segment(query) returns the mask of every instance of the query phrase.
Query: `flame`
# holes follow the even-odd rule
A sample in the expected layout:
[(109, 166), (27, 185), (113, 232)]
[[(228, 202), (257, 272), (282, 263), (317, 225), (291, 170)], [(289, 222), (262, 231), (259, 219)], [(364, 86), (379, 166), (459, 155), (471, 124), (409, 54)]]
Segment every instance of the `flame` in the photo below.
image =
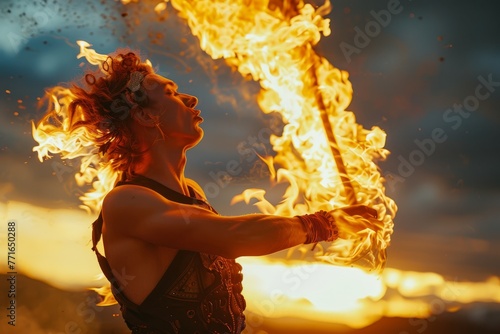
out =
[(167, 9), (167, 2), (170, 0), (164, 0), (164, 2), (161, 2), (156, 5), (154, 9), (154, 11), (158, 14), (160, 14)]
[[(38, 153), (38, 157), (41, 162), (45, 159), (51, 158), (50, 153), (60, 155), (62, 159), (80, 159), (80, 171), (75, 173), (75, 180), (80, 187), (91, 185), (93, 188), (78, 198), (82, 201), (81, 208), (89, 212), (99, 212), (103, 198), (111, 190), (120, 174), (112, 169), (110, 162), (103, 163), (91, 135), (83, 127), (70, 132), (68, 107), (75, 98), (71, 90), (60, 86), (56, 86), (46, 91), (44, 98), (40, 101), (40, 105), (47, 104), (47, 111), (38, 124), (32, 123), (33, 138), (39, 143), (32, 150)], [(107, 61), (108, 56), (100, 54), (88, 48), (92, 45), (84, 41), (77, 41), (81, 51), (76, 58), (85, 57), (90, 64), (97, 65), (102, 71), (102, 64)]]
[[(94, 291), (98, 294), (103, 297), (101, 301), (96, 305), (99, 306), (111, 306), (117, 304), (117, 302), (114, 297), (111, 290), (111, 285), (107, 284), (103, 286), (98, 288), (91, 288), (89, 289)], [(104, 277), (104, 275), (101, 276)]]

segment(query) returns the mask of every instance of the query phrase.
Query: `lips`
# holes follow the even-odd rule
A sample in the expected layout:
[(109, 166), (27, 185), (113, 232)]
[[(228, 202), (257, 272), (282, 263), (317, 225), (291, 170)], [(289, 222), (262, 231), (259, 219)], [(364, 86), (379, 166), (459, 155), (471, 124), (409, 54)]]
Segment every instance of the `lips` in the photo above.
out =
[(199, 121), (203, 121), (203, 118), (199, 116), (201, 112), (200, 110), (193, 109), (194, 115), (195, 113), (194, 119)]

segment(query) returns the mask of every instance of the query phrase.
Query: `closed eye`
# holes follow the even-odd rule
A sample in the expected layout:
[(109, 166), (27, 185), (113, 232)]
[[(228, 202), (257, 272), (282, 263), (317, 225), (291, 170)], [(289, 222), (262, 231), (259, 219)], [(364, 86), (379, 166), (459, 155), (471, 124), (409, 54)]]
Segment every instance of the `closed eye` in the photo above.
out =
[(176, 96), (180, 95), (177, 92), (178, 86), (173, 82), (169, 81), (165, 84), (164, 88), (164, 92), (165, 90), (166, 95), (172, 95)]
[(178, 96), (179, 94), (178, 92), (170, 90), (166, 90), (166, 95), (171, 95)]

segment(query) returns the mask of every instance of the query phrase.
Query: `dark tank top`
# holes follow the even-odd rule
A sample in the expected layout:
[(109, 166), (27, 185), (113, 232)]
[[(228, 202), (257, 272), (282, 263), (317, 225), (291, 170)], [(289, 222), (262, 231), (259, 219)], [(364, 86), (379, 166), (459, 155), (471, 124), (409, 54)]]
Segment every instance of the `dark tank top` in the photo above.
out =
[[(242, 293), (242, 281), (241, 266), (233, 260), (214, 255), (184, 250), (179, 250), (177, 254), (155, 287), (140, 305), (131, 302), (121, 291), (120, 286), (106, 258), (99, 253), (96, 246), (101, 237), (102, 227), (102, 212), (93, 224), (93, 247), (102, 271), (110, 282), (113, 295), (121, 307), (122, 315), (127, 325), (131, 329), (133, 334), (177, 333), (184, 334), (206, 333), (227, 334), (240, 333), (245, 327), (245, 317), (243, 313), (246, 305)], [(194, 191), (190, 189), (192, 197), (185, 196), (151, 179), (142, 176), (138, 176), (129, 181), (119, 182), (116, 186), (127, 184), (139, 185), (152, 189), (169, 200), (185, 204), (200, 205), (216, 212), (208, 203), (195, 197)]]

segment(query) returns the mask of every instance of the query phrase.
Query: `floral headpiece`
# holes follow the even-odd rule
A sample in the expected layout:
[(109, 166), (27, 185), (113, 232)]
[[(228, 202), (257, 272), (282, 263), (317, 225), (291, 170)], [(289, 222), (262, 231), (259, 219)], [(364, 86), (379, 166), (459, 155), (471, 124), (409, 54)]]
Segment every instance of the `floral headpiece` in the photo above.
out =
[(141, 85), (142, 82), (145, 76), (144, 74), (138, 71), (135, 71), (131, 73), (130, 78), (126, 86), (129, 91), (133, 93), (137, 92), (140, 89)]

